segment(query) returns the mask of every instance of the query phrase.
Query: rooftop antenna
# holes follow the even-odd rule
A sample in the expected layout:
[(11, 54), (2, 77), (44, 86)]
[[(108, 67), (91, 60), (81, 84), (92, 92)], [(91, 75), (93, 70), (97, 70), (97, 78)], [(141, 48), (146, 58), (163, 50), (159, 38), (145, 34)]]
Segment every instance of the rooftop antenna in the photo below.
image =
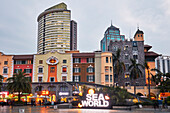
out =
[(131, 30), (130, 28), (129, 35), (129, 41), (131, 37)]
[(111, 22), (111, 26), (113, 26), (112, 23), (112, 19)]
[(139, 23), (137, 23), (137, 29), (139, 29)]

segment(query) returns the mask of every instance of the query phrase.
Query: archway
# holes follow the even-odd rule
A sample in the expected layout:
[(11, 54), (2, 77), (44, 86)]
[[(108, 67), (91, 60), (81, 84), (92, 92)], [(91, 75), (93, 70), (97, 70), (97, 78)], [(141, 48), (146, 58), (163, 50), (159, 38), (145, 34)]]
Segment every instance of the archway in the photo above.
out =
[(56, 87), (54, 86), (49, 86), (48, 89), (48, 91), (56, 91)]
[(137, 95), (140, 96), (144, 96), (142, 93), (138, 92)]
[[(152, 100), (156, 99), (156, 95), (154, 93), (150, 93), (150, 97)], [(149, 94), (147, 96), (149, 99)]]
[(40, 91), (41, 91), (45, 88), (42, 86), (38, 86), (35, 88), (35, 92)]

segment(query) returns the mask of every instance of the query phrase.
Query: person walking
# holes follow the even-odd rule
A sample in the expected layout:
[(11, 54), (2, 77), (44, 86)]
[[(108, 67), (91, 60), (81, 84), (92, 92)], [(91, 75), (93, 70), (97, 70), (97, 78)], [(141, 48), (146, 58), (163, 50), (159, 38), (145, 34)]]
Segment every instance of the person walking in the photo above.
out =
[(41, 107), (41, 100), (39, 100), (39, 104)]
[(162, 107), (163, 103), (162, 105), (163, 101), (162, 100), (158, 100), (159, 108), (159, 110), (162, 110)]
[(164, 102), (164, 107), (167, 108), (168, 108), (167, 103), (167, 99), (165, 99)]

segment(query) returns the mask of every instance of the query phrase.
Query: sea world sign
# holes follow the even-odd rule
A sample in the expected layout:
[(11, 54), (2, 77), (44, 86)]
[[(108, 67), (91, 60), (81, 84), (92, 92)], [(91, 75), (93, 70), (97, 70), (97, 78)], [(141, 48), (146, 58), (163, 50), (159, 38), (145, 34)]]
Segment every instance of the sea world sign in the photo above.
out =
[(86, 96), (86, 100), (82, 100), (81, 103), (80, 107), (109, 107), (109, 100), (108, 102), (109, 98), (108, 96), (104, 96), (103, 94), (87, 94)]

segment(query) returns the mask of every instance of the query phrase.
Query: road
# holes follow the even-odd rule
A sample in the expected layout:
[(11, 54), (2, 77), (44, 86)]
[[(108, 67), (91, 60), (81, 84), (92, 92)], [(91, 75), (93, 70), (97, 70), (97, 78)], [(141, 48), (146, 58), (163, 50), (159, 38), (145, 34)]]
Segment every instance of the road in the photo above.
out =
[(5, 107), (0, 106), (0, 113), (19, 113), (19, 109), (24, 109), (25, 112), (23, 113), (170, 113), (170, 108), (169, 110), (165, 109), (161, 110), (163, 111), (157, 110), (156, 111), (152, 108), (150, 108), (136, 109), (131, 111), (127, 110), (117, 110), (101, 109), (60, 109), (54, 110), (53, 108), (47, 107), (48, 108), (38, 106), (34, 107), (28, 106), (15, 106), (12, 108), (8, 106), (3, 106)]

